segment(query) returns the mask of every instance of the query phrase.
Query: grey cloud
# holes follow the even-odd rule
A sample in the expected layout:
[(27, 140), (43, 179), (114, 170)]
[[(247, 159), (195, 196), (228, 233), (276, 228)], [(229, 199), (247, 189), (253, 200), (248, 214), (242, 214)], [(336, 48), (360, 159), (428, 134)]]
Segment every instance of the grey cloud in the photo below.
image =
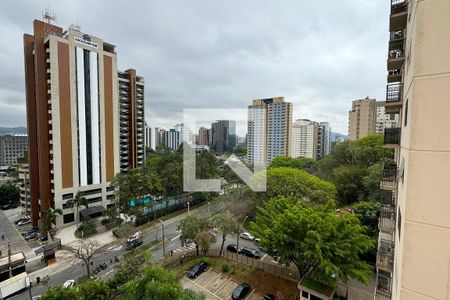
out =
[[(88, 1), (65, 0), (49, 2), (51, 9), (56, 12), (59, 26), (66, 27), (72, 23), (80, 23), (82, 31), (100, 37), (117, 46), (119, 69), (134, 68), (146, 79), (146, 115), (148, 124), (169, 127), (182, 120), (182, 108), (222, 107), (245, 108), (253, 98), (283, 96), (294, 102), (294, 116), (330, 121), (333, 128), (345, 134), (347, 128), (347, 113), (353, 99), (369, 96), (382, 100), (384, 94), (389, 2), (368, 0), (278, 1), (269, 0), (227, 1), (194, 0), (144, 1)], [(35, 1), (18, 0), (10, 2), (0, 13), (0, 34), (2, 38), (0, 85), (0, 108), (9, 110), (9, 115), (15, 114), (16, 118), (0, 114), (0, 125), (24, 125), (24, 99), (22, 33), (32, 31), (32, 18), (38, 18), (45, 5)]]

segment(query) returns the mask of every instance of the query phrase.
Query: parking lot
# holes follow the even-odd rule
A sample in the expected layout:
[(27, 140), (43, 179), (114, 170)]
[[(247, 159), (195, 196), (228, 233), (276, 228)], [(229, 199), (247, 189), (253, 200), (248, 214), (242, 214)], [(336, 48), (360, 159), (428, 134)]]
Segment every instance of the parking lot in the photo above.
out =
[[(203, 293), (208, 300), (222, 300), (231, 299), (231, 295), (234, 288), (238, 286), (239, 283), (235, 281), (228, 276), (222, 273), (216, 271), (211, 268), (194, 280), (187, 277), (183, 277), (181, 281), (184, 288)], [(261, 299), (261, 295), (257, 293), (253, 288), (250, 294), (244, 299), (248, 300), (252, 300)]]

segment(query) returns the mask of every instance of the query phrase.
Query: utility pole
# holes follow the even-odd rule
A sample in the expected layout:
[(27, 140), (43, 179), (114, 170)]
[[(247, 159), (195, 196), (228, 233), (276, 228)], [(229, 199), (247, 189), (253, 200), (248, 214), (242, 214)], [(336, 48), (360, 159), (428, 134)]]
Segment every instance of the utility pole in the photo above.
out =
[(187, 205), (187, 213), (189, 216), (190, 208), (190, 203), (188, 200)]
[(243, 225), (248, 217), (248, 215), (243, 219), (242, 224), (241, 226), (241, 222), (240, 224), (238, 220), (237, 240), (237, 244), (236, 245), (238, 251), (239, 247), (240, 233), (240, 227)]
[(160, 224), (161, 222), (162, 228), (162, 235), (163, 251), (163, 257), (165, 257), (165, 241), (164, 228), (164, 224), (162, 220), (159, 220)]

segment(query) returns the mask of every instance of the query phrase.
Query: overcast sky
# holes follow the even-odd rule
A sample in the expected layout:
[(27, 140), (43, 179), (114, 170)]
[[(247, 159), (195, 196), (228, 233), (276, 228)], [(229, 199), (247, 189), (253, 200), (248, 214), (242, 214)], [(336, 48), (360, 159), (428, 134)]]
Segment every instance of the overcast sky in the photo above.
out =
[(146, 121), (152, 126), (170, 127), (182, 121), (182, 108), (246, 108), (254, 98), (282, 96), (294, 103), (294, 118), (308, 118), (318, 121), (329, 121), (334, 131), (347, 134), (347, 119), (352, 100), (369, 96), (382, 100), (385, 92), (389, 0), (282, 0), (221, 0), (188, 0), (114, 1), (16, 0), (0, 2), (0, 126), (26, 126), (22, 33), (32, 33), (32, 20), (41, 18), (43, 8), (50, 7), (57, 17), (57, 25), (66, 28), (73, 23), (79, 24), (83, 32), (99, 37), (117, 46), (119, 69), (135, 68), (146, 81)]

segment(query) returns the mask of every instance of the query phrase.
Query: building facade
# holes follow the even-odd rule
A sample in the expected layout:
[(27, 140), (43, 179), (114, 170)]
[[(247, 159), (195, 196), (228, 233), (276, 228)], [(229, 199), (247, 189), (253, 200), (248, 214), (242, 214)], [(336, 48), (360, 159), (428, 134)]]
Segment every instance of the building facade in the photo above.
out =
[[(123, 80), (140, 80), (132, 74), (132, 69), (125, 73), (128, 78), (118, 78), (117, 64), (117, 57), (115, 46), (98, 38), (81, 32), (75, 28), (70, 28), (66, 31), (52, 24), (34, 20), (34, 35), (24, 34), (24, 43), (27, 117), (29, 144), (28, 151), (30, 178), (30, 197), (32, 225), (38, 226), (41, 213), (51, 208), (63, 209), (63, 216), (58, 216), (56, 222), (57, 227), (70, 224), (78, 220), (80, 216), (88, 217), (93, 213), (100, 213), (106, 209), (114, 198), (114, 190), (110, 185), (116, 174), (120, 172), (123, 160), (121, 143), (129, 145), (130, 151), (128, 155), (131, 167), (137, 163), (138, 152), (137, 139), (137, 125), (140, 98), (137, 86), (131, 86), (127, 92), (123, 88)], [(78, 192), (83, 192), (89, 203), (90, 208), (75, 215), (76, 209), (68, 205), (67, 201), (74, 198)], [(128, 103), (128, 125), (121, 123), (126, 100)], [(129, 129), (127, 136), (124, 131), (125, 127)]]
[(318, 141), (319, 124), (317, 122), (306, 119), (298, 119), (292, 123), (292, 130), (291, 143), (290, 156), (294, 158), (301, 157), (308, 158), (317, 159)]
[(145, 125), (145, 136), (144, 141), (145, 147), (150, 149), (154, 149), (154, 134), (152, 134), (152, 128), (149, 126)]
[(410, 1), (398, 0), (390, 2), (388, 69), (385, 112), (398, 115), (398, 127), (385, 129), (384, 136), (385, 147), (393, 148), (395, 152), (395, 160), (391, 163), (386, 163), (383, 168), (381, 185), (382, 191), (379, 225), (380, 229), (377, 260), (377, 279), (375, 299), (415, 300), (448, 299), (450, 271), (449, 263), (450, 235), (449, 201), (450, 189), (450, 140), (445, 134), (450, 131), (450, 103), (448, 99), (450, 92), (450, 1), (446, 0)]
[(292, 103), (285, 101), (283, 97), (275, 97), (277, 98), (255, 99), (248, 108), (247, 148), (248, 161), (253, 164), (258, 163), (269, 164), (276, 156), (289, 156), (290, 152), (290, 147), (292, 116)]
[(352, 103), (352, 108), (349, 112), (348, 131), (348, 137), (350, 141), (355, 141), (368, 135), (375, 134), (376, 132), (376, 99), (369, 99), (369, 96), (364, 99), (354, 100)]
[(19, 166), (18, 171), (19, 182), (20, 194), (20, 200), (21, 206), (23, 209), (23, 213), (27, 215), (29, 215), (31, 211), (30, 200), (30, 183), (29, 168), (28, 164), (24, 164), (24, 165)]
[(209, 136), (210, 130), (204, 127), (200, 127), (198, 131), (198, 144), (201, 145), (210, 145), (209, 140)]
[(145, 123), (144, 118), (145, 114), (144, 109), (144, 79), (136, 74), (136, 70), (130, 69), (123, 72), (118, 71), (119, 103), (119, 112), (120, 148), (119, 152), (120, 158), (120, 168), (121, 172), (127, 172), (140, 166), (142, 166), (145, 160)]
[(17, 164), (19, 159), (23, 157), (28, 148), (28, 139), (27, 135), (22, 135), (16, 134), (18, 135), (12, 135), (0, 136), (0, 166), (11, 166)]
[(376, 133), (379, 134), (384, 134), (384, 132), (385, 128), (389, 128), (396, 127), (398, 122), (398, 115), (394, 114), (387, 114), (385, 111), (385, 101), (377, 101), (376, 104), (377, 115), (376, 120)]
[(212, 137), (211, 147), (215, 152), (222, 153), (226, 151), (232, 151), (236, 146), (236, 125), (235, 121), (227, 120), (219, 120), (211, 124), (211, 133)]
[(328, 122), (320, 122), (318, 125), (317, 147), (317, 159), (319, 159), (323, 158), (331, 153), (331, 128)]

